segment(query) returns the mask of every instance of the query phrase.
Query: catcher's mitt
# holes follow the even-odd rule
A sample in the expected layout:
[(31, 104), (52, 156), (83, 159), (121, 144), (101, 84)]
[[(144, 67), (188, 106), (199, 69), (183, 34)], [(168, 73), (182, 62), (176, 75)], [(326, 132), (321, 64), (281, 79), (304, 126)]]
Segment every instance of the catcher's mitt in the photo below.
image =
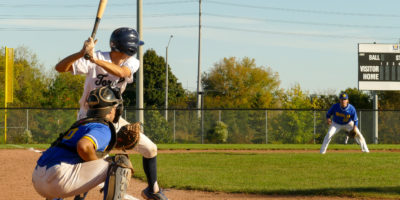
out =
[(356, 136), (356, 132), (353, 130), (355, 129), (352, 130), (347, 132), (347, 134), (350, 138), (354, 138)]
[(140, 122), (136, 122), (123, 126), (117, 133), (117, 139), (115, 148), (125, 150), (134, 148), (139, 139), (140, 135), (141, 128), (141, 124)]

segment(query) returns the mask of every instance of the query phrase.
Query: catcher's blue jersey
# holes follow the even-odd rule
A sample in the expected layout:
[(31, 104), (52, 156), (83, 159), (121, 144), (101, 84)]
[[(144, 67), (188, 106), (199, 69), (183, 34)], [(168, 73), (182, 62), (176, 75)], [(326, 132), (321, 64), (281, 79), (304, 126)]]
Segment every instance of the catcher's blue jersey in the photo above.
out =
[(329, 118), (333, 115), (333, 119), (332, 119), (335, 123), (344, 125), (345, 124), (349, 123), (350, 121), (354, 121), (354, 125), (357, 126), (358, 124), (358, 119), (355, 107), (349, 103), (347, 107), (343, 108), (341, 108), (340, 103), (336, 103), (338, 104), (334, 104), (329, 110), (326, 115), (327, 118)]
[(111, 139), (111, 132), (110, 128), (106, 125), (101, 123), (89, 123), (70, 130), (63, 138), (61, 142), (69, 148), (57, 147), (52, 147), (46, 150), (43, 154), (39, 159), (37, 163), (40, 166), (47, 166), (47, 168), (63, 162), (71, 164), (81, 163), (83, 161), (78, 154), (76, 150), (78, 141), (82, 138), (86, 138), (92, 142), (94, 146), (96, 151), (104, 152), (109, 143)]

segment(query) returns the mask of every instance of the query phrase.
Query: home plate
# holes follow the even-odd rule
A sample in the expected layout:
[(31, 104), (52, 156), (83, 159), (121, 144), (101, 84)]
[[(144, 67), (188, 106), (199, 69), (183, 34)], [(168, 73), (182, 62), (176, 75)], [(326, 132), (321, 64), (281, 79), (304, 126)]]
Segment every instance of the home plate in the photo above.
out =
[(29, 151), (38, 152), (36, 153), (41, 153), (43, 151), (37, 150), (35, 149), (31, 147), (32, 148), (28, 148)]
[[(139, 199), (134, 197), (128, 194), (125, 194), (124, 197), (125, 200), (141, 200)], [(103, 188), (104, 184), (105, 183), (102, 183), (98, 185), (98, 187)]]

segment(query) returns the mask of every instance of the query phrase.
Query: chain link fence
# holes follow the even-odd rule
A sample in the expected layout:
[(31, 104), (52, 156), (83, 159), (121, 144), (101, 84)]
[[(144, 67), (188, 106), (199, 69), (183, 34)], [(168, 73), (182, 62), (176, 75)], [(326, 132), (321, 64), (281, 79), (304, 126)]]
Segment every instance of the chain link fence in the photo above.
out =
[[(157, 143), (210, 143), (210, 135), (215, 129), (217, 121), (221, 121), (227, 125), (228, 136), (225, 143), (237, 144), (239, 143), (254, 144), (321, 144), (328, 129), (326, 122), (326, 110), (309, 110), (303, 109), (299, 110), (257, 109), (206, 109), (202, 110), (184, 109), (168, 109), (168, 122), (164, 117), (165, 110), (144, 109), (144, 133)], [(0, 109), (0, 142), (17, 144), (24, 143), (50, 143), (57, 138), (59, 134), (67, 130), (76, 120), (78, 109), (40, 109), (36, 108), (22, 109)], [(399, 111), (384, 111), (362, 110), (357, 112), (359, 117), (359, 128), (369, 144), (374, 142), (373, 123), (373, 112), (378, 112), (379, 119), (378, 124), (378, 144), (396, 144), (400, 143)], [(137, 110), (128, 108), (124, 112), (122, 117), (131, 122), (135, 121)], [(330, 143), (344, 144), (345, 135), (341, 130)], [(7, 118), (7, 124), (4, 123)]]

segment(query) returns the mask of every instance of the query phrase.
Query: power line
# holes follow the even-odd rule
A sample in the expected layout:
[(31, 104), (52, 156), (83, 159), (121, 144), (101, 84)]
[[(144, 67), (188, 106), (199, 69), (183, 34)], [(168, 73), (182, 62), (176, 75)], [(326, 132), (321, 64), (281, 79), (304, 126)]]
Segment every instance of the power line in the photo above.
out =
[(302, 9), (298, 9), (286, 8), (278, 7), (264, 6), (256, 5), (242, 4), (226, 2), (222, 2), (214, 0), (206, 0), (206, 3), (217, 4), (226, 6), (230, 6), (244, 8), (258, 9), (265, 10), (272, 10), (288, 12), (308, 13), (313, 14), (337, 15), (355, 16), (372, 17), (393, 17), (397, 18), (400, 17), (400, 15), (394, 14), (389, 14), (369, 13), (360, 13), (350, 12), (330, 11), (314, 10)]
[(197, 0), (183, 0), (169, 1), (153, 2), (149, 2), (148, 0), (144, 3), (147, 5), (160, 5), (169, 4), (167, 5), (171, 4), (175, 4), (190, 3), (196, 3), (199, 1)]
[(372, 39), (389, 40), (393, 41), (394, 40), (398, 40), (398, 38), (380, 37), (370, 37), (343, 35), (323, 34), (308, 33), (294, 32), (273, 31), (267, 30), (256, 30), (235, 28), (216, 26), (203, 26), (206, 28), (223, 30), (236, 31), (244, 32), (249, 33), (249, 32), (258, 33), (268, 34), (279, 35), (293, 35), (311, 37), (323, 37), (327, 38), (346, 39), (368, 39), (368, 40)]
[[(219, 0), (205, 0), (205, 3), (215, 4), (234, 7), (255, 9), (268, 10), (273, 10), (278, 11), (289, 12), (308, 13), (313, 14), (336, 15), (356, 16), (369, 17), (390, 17), (399, 18), (400, 15), (396, 14), (365, 13), (349, 12), (334, 11), (320, 10), (300, 9), (279, 7), (266, 6), (245, 4), (217, 1)], [(59, 3), (55, 4), (51, 4), (47, 3), (46, 4), (40, 3), (35, 3), (25, 4), (13, 2), (11, 3), (0, 3), (0, 7), (4, 8), (9, 7), (16, 8), (39, 7), (41, 8), (46, 7), (70, 7), (74, 8), (78, 7), (83, 8), (93, 7), (97, 7), (99, 5), (92, 3), (84, 3), (66, 4), (60, 5)], [(197, 3), (199, 0), (184, 0), (162, 1), (152, 1), (147, 0), (144, 5), (158, 6), (176, 4)], [(110, 2), (108, 6), (123, 7), (132, 6), (136, 6), (136, 3), (114, 3)]]
[[(365, 39), (369, 40), (374, 39), (385, 40), (389, 41), (398, 40), (398, 38), (390, 37), (384, 37), (378, 36), (380, 37), (370, 36), (361, 36), (341, 35), (327, 34), (309, 33), (293, 32), (275, 31), (267, 30), (247, 29), (233, 28), (229, 27), (217, 26), (204, 25), (203, 28), (210, 29), (225, 30), (242, 32), (251, 33), (267, 34), (278, 35), (290, 35), (310, 37), (335, 38), (333, 39)], [(54, 28), (0, 28), (0, 31), (17, 31), (26, 32), (33, 31), (31, 32), (61, 31), (65, 32), (70, 31), (87, 31), (87, 29), (81, 28), (82, 29), (76, 28), (72, 29)], [(183, 25), (181, 26), (171, 26), (149, 27), (144, 27), (145, 30), (170, 29), (190, 29), (199, 28), (195, 25)], [(112, 30), (110, 29), (104, 29), (107, 30)]]
[[(15, 8), (35, 8), (52, 7), (56, 7), (60, 8), (61, 7), (66, 8), (64, 7), (73, 8), (82, 8), (97, 7), (99, 3), (81, 3), (65, 4), (61, 5), (58, 3), (51, 4), (49, 3), (32, 3), (28, 4), (24, 3), (19, 3), (13, 2), (11, 3), (2, 3), (1, 2), (0, 7), (4, 8), (8, 7)], [(157, 6), (160, 5), (169, 5), (176, 4), (193, 3), (198, 1), (196, 0), (177, 0), (173, 1), (166, 1), (152, 2), (144, 1), (145, 5)], [(108, 6), (123, 7), (135, 6), (138, 4), (134, 3), (115, 3), (112, 2), (108, 3)]]
[[(247, 17), (243, 16), (225, 15), (210, 13), (203, 13), (204, 16), (216, 17), (233, 19), (248, 20), (254, 21), (278, 23), (304, 25), (336, 27), (349, 28), (354, 28), (377, 29), (399, 29), (400, 26), (394, 26), (372, 25), (349, 24), (327, 23), (301, 21), (283, 20), (279, 19), (257, 18)], [(39, 20), (43, 19), (50, 20), (83, 20), (92, 19), (92, 16), (48, 16), (26, 15), (0, 15), (0, 19), (8, 20), (13, 19), (22, 19)], [(145, 15), (146, 18), (163, 18), (167, 17), (190, 16), (197, 16), (197, 13), (166, 13), (164, 14), (153, 14)], [(131, 19), (135, 19), (137, 15), (110, 15), (106, 17), (109, 19), (120, 19), (124, 18)]]
[(198, 28), (198, 26), (196, 25), (182, 25), (178, 26), (167, 26), (151, 27), (146, 27), (143, 29), (147, 30), (162, 29), (181, 29), (194, 28)]
[[(55, 16), (25, 15), (6, 15), (2, 14), (4, 15), (0, 15), (0, 19), (8, 20), (11, 19), (21, 19), (28, 20), (26, 19), (33, 20), (31, 19), (38, 20), (44, 19), (47, 20), (73, 20), (92, 19), (93, 17), (92, 15), (82, 16)], [(169, 13), (171, 14), (165, 13), (167, 14), (155, 14), (143, 15), (147, 18), (171, 17), (182, 16), (195, 16), (199, 14), (195, 13)], [(127, 18), (131, 18), (135, 19), (137, 15), (133, 14), (129, 15), (130, 14), (125, 14), (123, 15), (119, 14), (117, 15), (107, 15), (107, 19), (112, 19), (117, 18), (115, 19)]]
[(253, 21), (270, 22), (278, 23), (299, 24), (307, 25), (324, 26), (342, 27), (346, 28), (350, 27), (351, 28), (358, 28), (379, 29), (399, 29), (400, 27), (400, 26), (390, 26), (372, 25), (368, 25), (350, 24), (346, 24), (326, 23), (313, 22), (299, 21), (282, 20), (278, 19), (269, 19), (255, 18), (239, 16), (225, 15), (216, 14), (210, 13), (204, 13), (204, 15), (225, 18), (229, 18), (244, 19)]

